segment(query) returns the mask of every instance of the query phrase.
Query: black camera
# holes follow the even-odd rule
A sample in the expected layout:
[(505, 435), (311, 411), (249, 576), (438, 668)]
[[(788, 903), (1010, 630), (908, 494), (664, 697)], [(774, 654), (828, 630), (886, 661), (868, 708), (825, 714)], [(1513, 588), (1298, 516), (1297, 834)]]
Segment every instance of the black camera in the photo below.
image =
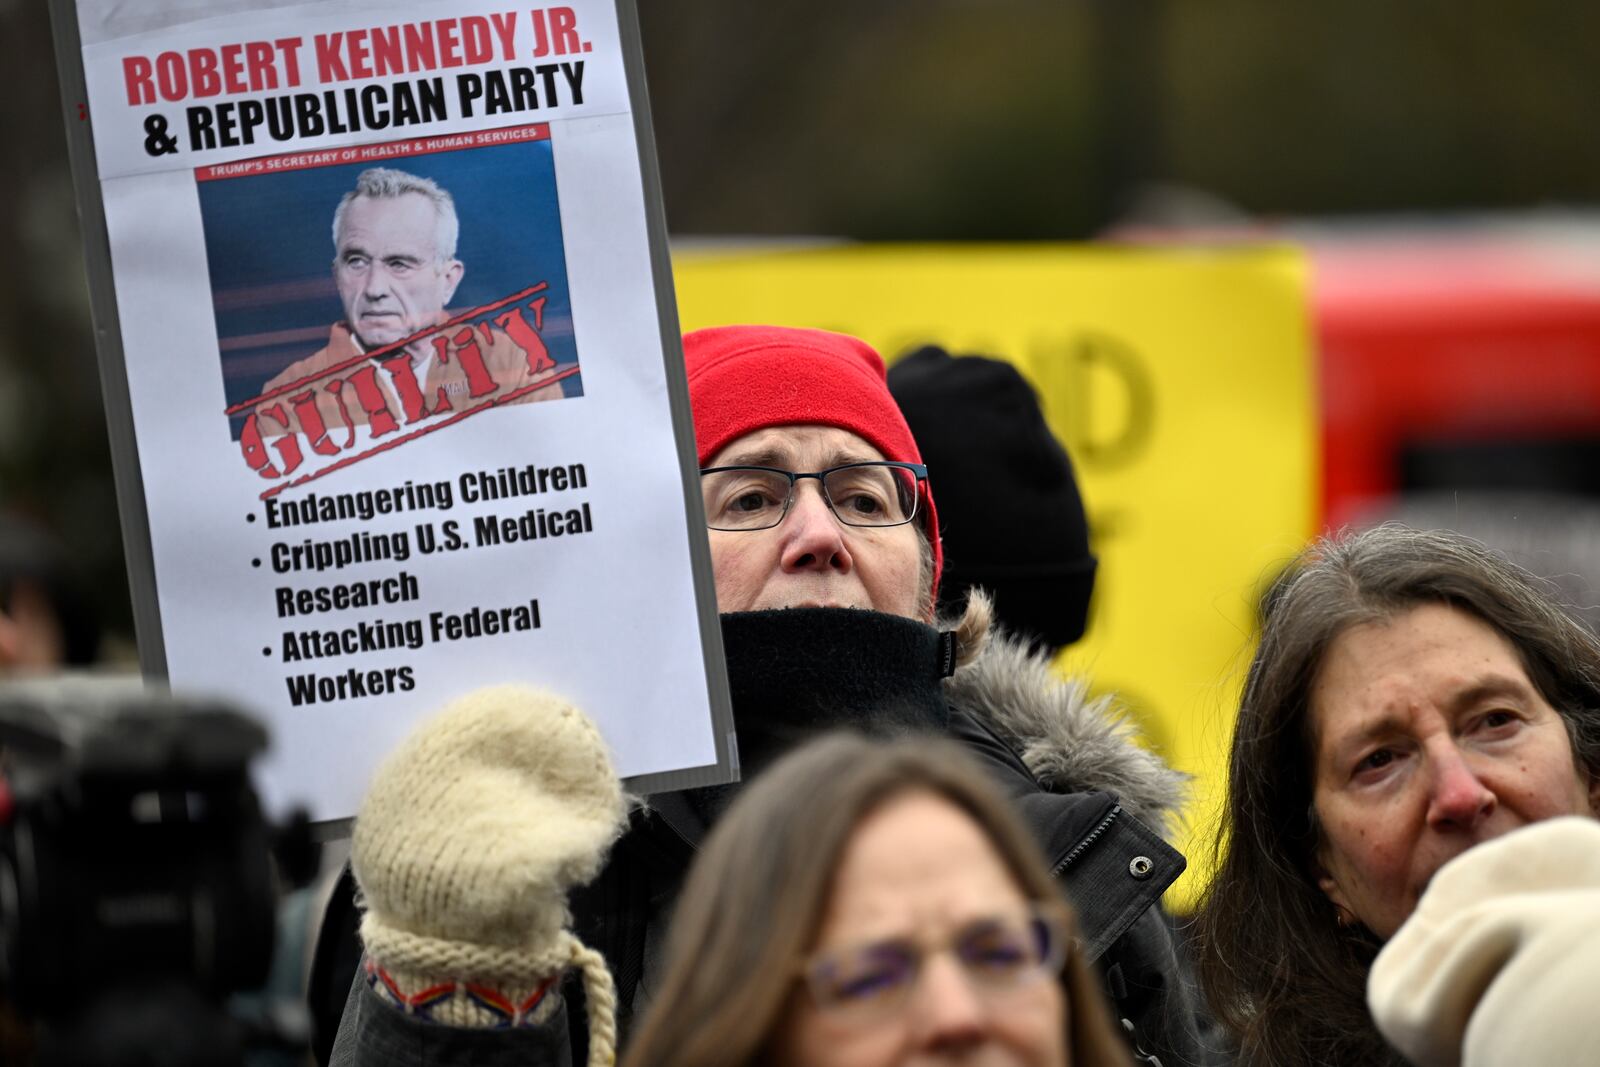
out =
[(249, 778), (249, 762), (268, 744), (265, 729), (240, 713), (214, 704), (185, 702), (127, 683), (68, 678), (0, 688), (0, 991), (19, 1012), (39, 1020), (39, 1063), (108, 1064), (124, 1063), (235, 1064), (242, 1059), (240, 1030), (222, 1006), (229, 993), (261, 986), (271, 962), (275, 932), (275, 900), (270, 831)]

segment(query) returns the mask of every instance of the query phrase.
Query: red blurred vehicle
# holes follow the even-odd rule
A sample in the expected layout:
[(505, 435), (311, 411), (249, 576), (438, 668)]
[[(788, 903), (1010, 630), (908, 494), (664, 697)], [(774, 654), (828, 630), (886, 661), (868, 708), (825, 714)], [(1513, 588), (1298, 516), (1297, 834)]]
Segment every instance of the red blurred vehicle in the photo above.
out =
[(1332, 528), (1361, 518), (1379, 501), (1398, 493), (1518, 491), (1600, 498), (1600, 222), (1560, 217), (1549, 221), (1336, 229), (1309, 228), (1294, 234), (1311, 251), (1314, 318), (1318, 346), (1323, 457), (1323, 520)]

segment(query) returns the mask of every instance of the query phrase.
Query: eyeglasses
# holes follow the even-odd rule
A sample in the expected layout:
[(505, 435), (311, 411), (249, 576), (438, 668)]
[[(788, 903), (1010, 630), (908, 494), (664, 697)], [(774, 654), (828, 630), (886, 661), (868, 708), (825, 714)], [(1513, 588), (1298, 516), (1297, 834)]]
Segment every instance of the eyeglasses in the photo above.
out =
[(816, 472), (794, 472), (763, 466), (732, 466), (705, 468), (700, 471), (708, 528), (726, 531), (751, 531), (779, 526), (793, 502), (797, 480), (811, 478), (819, 480), (827, 506), (842, 524), (860, 527), (888, 527), (909, 523), (917, 514), (919, 485), (928, 478), (925, 465), (884, 461), (845, 464)]
[(951, 952), (976, 990), (988, 993), (1003, 991), (1060, 971), (1068, 950), (1067, 921), (1061, 909), (1042, 903), (1019, 914), (988, 917), (965, 924), (946, 940), (932, 946), (911, 938), (892, 938), (818, 953), (799, 970), (818, 1008), (832, 1015), (853, 1019), (870, 1019), (892, 1013), (906, 1002), (928, 957), (943, 950)]

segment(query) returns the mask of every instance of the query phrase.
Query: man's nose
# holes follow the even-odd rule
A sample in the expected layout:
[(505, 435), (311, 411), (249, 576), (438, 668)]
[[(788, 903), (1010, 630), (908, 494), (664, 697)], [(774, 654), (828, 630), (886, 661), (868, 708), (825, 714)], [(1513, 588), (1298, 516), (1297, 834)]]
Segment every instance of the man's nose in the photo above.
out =
[(367, 271), (364, 287), (364, 294), (370, 299), (380, 298), (390, 294), (392, 285), (392, 279), (388, 270), (381, 264), (373, 263)]
[(1442, 742), (1428, 754), (1432, 777), (1427, 818), (1430, 826), (1440, 830), (1471, 831), (1493, 813), (1498, 803), (1496, 795), (1481, 779), (1458, 747), (1453, 742)]
[(846, 545), (843, 528), (832, 512), (823, 496), (820, 484), (813, 479), (801, 479), (795, 487), (793, 500), (782, 524), (785, 535), (781, 564), (785, 570), (802, 571), (807, 570), (849, 572), (853, 566), (853, 559)]
[(955, 1051), (972, 1048), (982, 1043), (988, 1029), (988, 1009), (963, 967), (947, 953), (938, 953), (925, 959), (912, 994), (910, 1008), (917, 1048), (925, 1050)]

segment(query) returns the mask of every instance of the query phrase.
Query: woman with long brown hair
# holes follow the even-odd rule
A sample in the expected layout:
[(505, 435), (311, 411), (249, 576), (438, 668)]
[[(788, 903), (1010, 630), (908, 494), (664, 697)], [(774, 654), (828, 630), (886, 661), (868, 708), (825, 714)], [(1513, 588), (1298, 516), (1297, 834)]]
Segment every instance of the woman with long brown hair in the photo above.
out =
[(1269, 587), (1260, 605), (1260, 640), (1247, 676), (1233, 738), (1226, 806), (1217, 841), (1217, 873), (1197, 917), (1197, 970), (1213, 1011), (1240, 1041), (1240, 1063), (1254, 1067), (1368, 1067), (1405, 1062), (1384, 1041), (1367, 1013), (1366, 986), (1372, 959), (1409, 916), (1436, 872), (1457, 854), (1525, 825), (1565, 815), (1593, 817), (1600, 794), (1600, 640), (1564, 610), (1537, 579), (1467, 538), (1391, 525), (1318, 541)]
[(627, 1067), (746, 1067), (750, 1065), (885, 1067), (932, 1054), (964, 1053), (980, 1061), (1041, 1067), (1124, 1065), (1128, 1062), (1085, 961), (1072, 945), (1072, 915), (1028, 835), (971, 759), (950, 743), (926, 740), (883, 742), (836, 734), (787, 757), (750, 785), (712, 832), (681, 895), (670, 933), (667, 972), (624, 1062)]

